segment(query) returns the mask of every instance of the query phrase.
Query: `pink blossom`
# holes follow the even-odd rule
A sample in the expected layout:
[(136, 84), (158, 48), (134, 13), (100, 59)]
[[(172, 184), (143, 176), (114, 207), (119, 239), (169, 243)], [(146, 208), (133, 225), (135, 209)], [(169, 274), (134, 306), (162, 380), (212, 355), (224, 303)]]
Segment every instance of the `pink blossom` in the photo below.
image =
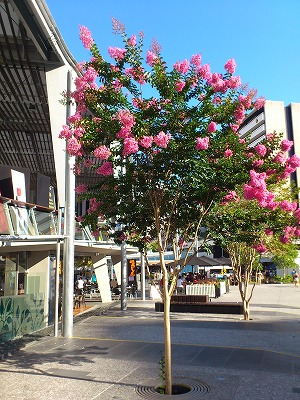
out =
[(210, 65), (208, 64), (204, 64), (204, 65), (199, 67), (197, 70), (197, 71), (202, 78), (206, 80), (209, 80), (211, 78)]
[(273, 133), (269, 133), (265, 135), (267, 136), (266, 137), (268, 141), (270, 141), (274, 140), (275, 136), (275, 134)]
[(118, 119), (123, 126), (130, 130), (133, 126), (135, 123), (134, 115), (130, 113), (130, 111), (129, 110), (121, 109), (122, 110), (118, 111), (114, 118)]
[(87, 168), (89, 168), (95, 164), (93, 160), (89, 159), (85, 159), (84, 162), (84, 166)]
[[(240, 126), (239, 124), (232, 124), (231, 122), (230, 126), (231, 130), (235, 133), (237, 132)], [(239, 140), (243, 140), (245, 139), (241, 139)]]
[(74, 137), (78, 138), (77, 139), (81, 138), (84, 134), (85, 133), (85, 129), (81, 126), (79, 126), (75, 128), (74, 131)]
[(140, 145), (145, 148), (150, 148), (152, 145), (153, 141), (153, 137), (151, 136), (143, 136), (140, 140)]
[(238, 202), (240, 200), (239, 197), (235, 191), (229, 191), (227, 195), (224, 196), (221, 204), (225, 204), (230, 201), (233, 201)]
[(82, 42), (85, 48), (90, 49), (94, 42), (93, 38), (92, 40), (91, 32), (84, 26), (80, 26), (80, 39)]
[(288, 159), (287, 158), (286, 164), (291, 167), (295, 169), (300, 166), (300, 157), (299, 157), (295, 154), (292, 156)]
[(67, 118), (68, 122), (72, 123), (73, 124), (80, 122), (82, 119), (82, 117), (80, 113), (76, 112), (74, 115), (70, 116)]
[(154, 137), (154, 141), (156, 144), (158, 146), (162, 148), (166, 148), (171, 138), (171, 135), (166, 133), (162, 131), (160, 133)]
[(233, 151), (230, 149), (226, 149), (224, 152), (224, 154), (225, 158), (229, 158), (233, 156)]
[(68, 140), (66, 149), (67, 153), (73, 156), (82, 156), (83, 154), (82, 144), (74, 137), (73, 137)]
[(215, 132), (217, 130), (217, 126), (216, 122), (212, 121), (211, 121), (208, 126), (207, 129), (208, 132), (211, 133)]
[(294, 217), (298, 219), (299, 221), (300, 219), (300, 208), (298, 208), (294, 213)]
[(240, 138), (239, 141), (240, 144), (245, 144), (246, 142), (247, 141), (243, 138)]
[(258, 159), (260, 160), (254, 160), (252, 164), (253, 167), (257, 168), (263, 165), (264, 164), (264, 160), (262, 159)]
[(245, 114), (245, 110), (246, 112), (244, 105), (240, 103), (236, 110), (234, 111), (234, 115), (238, 123), (240, 123), (244, 120)]
[(273, 161), (281, 164), (284, 164), (286, 160), (286, 155), (284, 153), (280, 152), (274, 157)]
[(227, 82), (227, 86), (232, 89), (235, 89), (241, 86), (242, 84), (240, 76), (231, 76), (231, 77)]
[(209, 142), (209, 137), (201, 138), (199, 137), (195, 140), (197, 141), (196, 146), (196, 150), (206, 150), (208, 148)]
[(121, 61), (124, 57), (127, 51), (126, 49), (122, 49), (117, 47), (109, 47), (108, 50), (108, 52), (110, 56), (118, 61)]
[(136, 46), (136, 37), (137, 36), (133, 35), (129, 38), (128, 43), (128, 45), (133, 47)]
[(185, 86), (185, 82), (181, 81), (177, 81), (175, 84), (175, 89), (177, 92), (181, 92)]
[(265, 234), (270, 236), (274, 234), (272, 230), (270, 228), (266, 228), (265, 230)]
[(254, 103), (254, 109), (257, 110), (262, 109), (260, 108), (264, 107), (265, 103), (265, 99), (262, 97), (258, 98), (257, 98)]
[(108, 176), (113, 174), (113, 167), (112, 162), (107, 161), (103, 163), (96, 171), (97, 174), (105, 176)]
[(98, 159), (106, 160), (110, 157), (111, 153), (111, 151), (104, 145), (102, 145), (100, 146), (94, 150), (94, 153), (95, 157), (100, 158)]
[(261, 254), (266, 252), (267, 250), (267, 249), (261, 241), (260, 244), (257, 244), (252, 247), (257, 251), (257, 252)]
[(295, 211), (297, 208), (297, 203), (295, 202), (292, 203), (286, 200), (283, 200), (283, 201), (279, 203), (279, 207), (284, 211), (291, 212)]
[(192, 55), (191, 60), (191, 64), (195, 65), (196, 67), (200, 67), (202, 59), (201, 54), (195, 54), (197, 55)]
[(189, 62), (187, 59), (185, 60), (181, 62), (182, 61), (178, 61), (173, 65), (174, 69), (183, 74), (187, 73), (189, 69)]
[(78, 194), (85, 193), (87, 192), (87, 185), (85, 184), (81, 184), (79, 185), (75, 188), (75, 192)]
[(294, 141), (290, 141), (286, 139), (284, 139), (281, 144), (281, 150), (285, 152), (290, 150), (294, 143), (292, 142)]
[(131, 131), (130, 129), (126, 127), (122, 127), (118, 133), (116, 135), (117, 138), (120, 139), (124, 139), (129, 137), (133, 137), (132, 133), (131, 135)]
[(227, 72), (231, 74), (235, 73), (236, 63), (234, 59), (229, 59), (226, 63), (224, 67)]
[(146, 62), (148, 65), (153, 66), (153, 65), (158, 59), (158, 55), (153, 52), (149, 50), (148, 49), (146, 56)]
[(289, 238), (286, 236), (280, 236), (279, 238), (280, 242), (284, 243), (282, 244), (287, 244), (289, 242)]
[(94, 67), (89, 66), (84, 75), (84, 79), (89, 83), (90, 83), (95, 81), (98, 75), (97, 71), (93, 68)]
[(113, 88), (114, 86), (115, 91), (120, 91), (122, 89), (123, 85), (119, 80), (119, 79), (116, 78), (112, 83)]
[(124, 139), (124, 146), (122, 154), (125, 157), (130, 156), (128, 155), (133, 154), (137, 152), (138, 150), (138, 142), (133, 138), (131, 137), (129, 137)]
[(69, 125), (63, 125), (63, 128), (59, 135), (59, 138), (66, 139), (70, 139), (73, 135), (73, 129), (70, 128)]
[(255, 148), (254, 148), (257, 153), (258, 154), (263, 157), (263, 155), (264, 157), (267, 151), (266, 147), (262, 144), (257, 144), (259, 145), (255, 146)]

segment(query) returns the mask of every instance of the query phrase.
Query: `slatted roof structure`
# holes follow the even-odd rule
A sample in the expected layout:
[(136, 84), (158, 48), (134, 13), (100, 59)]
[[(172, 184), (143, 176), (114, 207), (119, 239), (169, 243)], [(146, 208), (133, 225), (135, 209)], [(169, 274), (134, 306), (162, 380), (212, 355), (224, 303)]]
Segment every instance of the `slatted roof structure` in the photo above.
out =
[[(12, 165), (28, 169), (33, 172), (35, 171), (50, 177), (52, 186), (56, 187), (55, 169), (51, 134), (45, 69), (47, 63), (58, 63), (59, 60), (48, 40), (44, 37), (36, 22), (26, 6), (26, 0), (13, 2), (9, 0), (0, 0), (0, 164)], [(34, 44), (32, 34), (36, 39)]]
[[(46, 75), (47, 69), (55, 68), (61, 65), (62, 61), (53, 43), (58, 42), (63, 43), (64, 51), (75, 66), (76, 62), (68, 51), (53, 20), (52, 31), (53, 37), (48, 37), (33, 11), (33, 0), (0, 0), (0, 164), (9, 165), (28, 169), (32, 172), (31, 177), (31, 189), (35, 186), (35, 171), (50, 177), (50, 185), (57, 188), (54, 154), (51, 132)], [(100, 178), (92, 171), (86, 171), (84, 175), (77, 178), (77, 185), (84, 182), (88, 184), (94, 182)], [(49, 13), (49, 18), (52, 18), (45, 2), (41, 0), (37, 4)]]

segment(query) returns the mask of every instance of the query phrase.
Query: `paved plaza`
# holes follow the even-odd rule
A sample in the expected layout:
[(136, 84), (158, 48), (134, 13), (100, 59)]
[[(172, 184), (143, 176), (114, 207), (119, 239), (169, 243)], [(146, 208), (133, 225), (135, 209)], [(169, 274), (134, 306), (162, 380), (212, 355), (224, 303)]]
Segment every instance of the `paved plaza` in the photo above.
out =
[[(1, 387), (0, 399), (9, 400), (17, 399), (22, 400), (78, 400), (92, 399), (111, 400), (164, 399), (169, 398), (182, 399), (225, 400), (300, 400), (300, 289), (291, 285), (270, 284), (255, 287), (251, 308), (251, 321), (243, 321), (242, 315), (186, 314), (172, 313), (173, 375), (174, 383), (186, 384), (192, 388), (189, 393), (168, 397), (155, 392), (153, 388), (159, 386), (159, 363), (163, 349), (163, 315), (154, 311), (154, 300), (129, 299), (127, 310), (122, 312), (118, 303), (112, 308), (108, 305), (97, 303), (84, 314), (75, 318), (73, 338), (53, 337), (52, 333), (28, 342), (4, 357), (0, 363)], [(231, 287), (230, 292), (215, 301), (239, 301), (238, 287)]]

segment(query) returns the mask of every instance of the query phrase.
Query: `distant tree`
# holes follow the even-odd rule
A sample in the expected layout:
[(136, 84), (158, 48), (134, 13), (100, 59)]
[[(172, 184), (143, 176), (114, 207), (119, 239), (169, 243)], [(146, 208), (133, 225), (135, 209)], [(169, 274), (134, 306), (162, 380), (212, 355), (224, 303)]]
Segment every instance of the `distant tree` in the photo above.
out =
[[(258, 268), (260, 255), (264, 253), (272, 253), (277, 254), (278, 259), (284, 259), (284, 254), (296, 255), (292, 250), (292, 239), (300, 235), (299, 222), (296, 211), (298, 202), (292, 201), (292, 194), (290, 188), (286, 187), (286, 182), (269, 185), (268, 189), (264, 179), (264, 191), (259, 180), (255, 181), (258, 175), (252, 173), (250, 184), (254, 188), (256, 182), (257, 186), (256, 194), (260, 199), (254, 198), (246, 199), (249, 185), (245, 185), (239, 196), (236, 191), (225, 198), (221, 204), (216, 204), (210, 211), (205, 220), (208, 228), (208, 236), (213, 239), (229, 253), (232, 263), (232, 268), (236, 276), (243, 307), (244, 320), (250, 320), (250, 303), (255, 285), (250, 285), (253, 270)], [(263, 191), (269, 194), (263, 195)], [(268, 196), (269, 201), (265, 201)]]

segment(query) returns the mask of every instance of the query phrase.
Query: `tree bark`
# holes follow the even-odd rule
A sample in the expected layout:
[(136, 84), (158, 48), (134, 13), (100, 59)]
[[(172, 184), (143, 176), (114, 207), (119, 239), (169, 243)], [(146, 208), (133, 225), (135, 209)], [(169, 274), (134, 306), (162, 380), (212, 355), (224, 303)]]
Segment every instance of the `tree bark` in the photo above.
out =
[(164, 347), (165, 369), (164, 373), (165, 381), (165, 395), (172, 395), (172, 377), (171, 342), (171, 335), (170, 312), (170, 301), (171, 297), (168, 290), (168, 274), (164, 275), (163, 279), (164, 287), (164, 295), (163, 293), (164, 301)]

